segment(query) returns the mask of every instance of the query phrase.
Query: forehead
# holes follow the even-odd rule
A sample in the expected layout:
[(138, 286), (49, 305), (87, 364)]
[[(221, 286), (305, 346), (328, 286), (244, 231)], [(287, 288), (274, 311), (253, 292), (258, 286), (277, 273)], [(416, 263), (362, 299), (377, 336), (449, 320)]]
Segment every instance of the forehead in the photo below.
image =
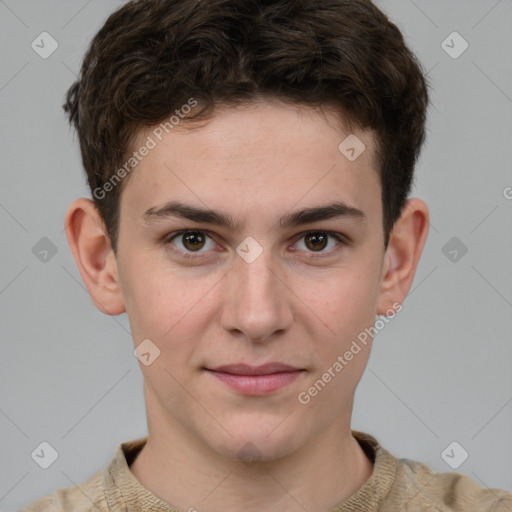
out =
[(121, 196), (122, 205), (130, 204), (129, 213), (141, 216), (148, 208), (157, 207), (173, 199), (188, 199), (197, 205), (220, 209), (237, 207), (240, 214), (290, 209), (295, 204), (306, 206), (340, 200), (351, 206), (364, 210), (380, 207), (380, 178), (375, 162), (375, 151), (373, 135), (370, 131), (351, 131), (335, 112), (276, 102), (263, 102), (236, 108), (219, 108), (210, 119), (191, 123), (185, 119), (179, 124), (172, 126), (163, 124), (140, 131), (134, 144), (134, 151), (147, 145), (152, 147), (134, 169)]

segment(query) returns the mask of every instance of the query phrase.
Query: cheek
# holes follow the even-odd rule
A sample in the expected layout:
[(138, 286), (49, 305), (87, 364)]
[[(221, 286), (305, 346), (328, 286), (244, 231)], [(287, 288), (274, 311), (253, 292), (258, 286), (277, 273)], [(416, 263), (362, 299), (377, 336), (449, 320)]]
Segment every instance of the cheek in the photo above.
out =
[(133, 269), (124, 287), (128, 300), (126, 307), (130, 322), (133, 337), (136, 344), (147, 338), (153, 340), (161, 349), (162, 355), (167, 357), (165, 351), (169, 352), (171, 347), (173, 360), (182, 359), (192, 350), (200, 336), (212, 310), (212, 305), (210, 299), (211, 291), (219, 277), (212, 276), (200, 278), (194, 277), (184, 269), (179, 271), (172, 269), (165, 263), (155, 263), (151, 266), (134, 262)]
[(325, 283), (322, 293), (310, 294), (308, 301), (315, 301), (311, 308), (319, 312), (319, 316), (326, 327), (326, 331), (337, 345), (343, 339), (345, 343), (357, 336), (364, 328), (374, 324), (378, 302), (378, 276), (368, 269), (373, 267), (368, 267), (364, 272), (358, 272), (354, 269), (347, 269), (346, 275), (338, 273)]
[(319, 342), (314, 345), (316, 365), (307, 388), (302, 391), (311, 398), (313, 406), (319, 413), (329, 415), (336, 411), (341, 412), (350, 401), (361, 378), (369, 358), (371, 346), (371, 339), (368, 328), (374, 325), (377, 305), (375, 289), (375, 284), (370, 276), (352, 274), (351, 279), (344, 279), (337, 276), (337, 283), (329, 286), (323, 296), (318, 296), (314, 308), (319, 311), (322, 322), (316, 337)]
[[(129, 319), (133, 338), (136, 345), (143, 339), (147, 338), (155, 340), (161, 336), (160, 332), (170, 328), (173, 321), (173, 308), (165, 308), (165, 304), (171, 304), (172, 299), (168, 295), (168, 280), (160, 267), (156, 266), (135, 253), (130, 251), (131, 247), (125, 247), (123, 254), (131, 256), (123, 258), (119, 265), (119, 276), (127, 315)], [(163, 320), (166, 325), (160, 325)], [(163, 313), (167, 309), (166, 315)]]

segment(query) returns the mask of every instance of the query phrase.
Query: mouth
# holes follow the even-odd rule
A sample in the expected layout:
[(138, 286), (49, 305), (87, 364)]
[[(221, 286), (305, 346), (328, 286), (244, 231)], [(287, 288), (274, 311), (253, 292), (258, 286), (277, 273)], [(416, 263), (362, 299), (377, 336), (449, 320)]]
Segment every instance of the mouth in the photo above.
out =
[(251, 366), (243, 364), (225, 365), (211, 369), (205, 368), (206, 371), (214, 377), (241, 394), (254, 396), (270, 394), (290, 384), (306, 371), (303, 369), (280, 363), (268, 363), (260, 366)]

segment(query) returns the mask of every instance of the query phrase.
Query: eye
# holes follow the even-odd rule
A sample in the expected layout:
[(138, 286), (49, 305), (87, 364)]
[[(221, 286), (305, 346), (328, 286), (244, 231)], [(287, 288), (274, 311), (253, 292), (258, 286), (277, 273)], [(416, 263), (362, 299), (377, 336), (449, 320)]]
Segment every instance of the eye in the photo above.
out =
[[(192, 259), (201, 257), (202, 254), (215, 249), (218, 246), (205, 231), (199, 230), (182, 230), (168, 236), (164, 241), (164, 244), (173, 246), (172, 250), (178, 253), (181, 257)], [(339, 249), (344, 245), (349, 245), (349, 242), (344, 239), (344, 237), (336, 233), (321, 231), (310, 231), (300, 235), (300, 239), (294, 246), (294, 251), (298, 249), (306, 251), (316, 257), (314, 253), (319, 253), (320, 258), (323, 254), (327, 255)], [(330, 249), (324, 250), (330, 245)]]
[(215, 248), (217, 245), (204, 231), (196, 230), (182, 230), (172, 235), (165, 240), (165, 243), (173, 245), (177, 247), (182, 256), (190, 258), (194, 258), (195, 257), (193, 253), (201, 253)]
[[(343, 237), (337, 234), (323, 231), (311, 231), (301, 235), (299, 242), (295, 245), (298, 245), (300, 250), (306, 250), (307, 252), (320, 253), (329, 253), (337, 249), (341, 245), (348, 244)], [(338, 242), (331, 244), (330, 250), (323, 250), (328, 247), (330, 241)], [(303, 247), (300, 247), (301, 243)]]

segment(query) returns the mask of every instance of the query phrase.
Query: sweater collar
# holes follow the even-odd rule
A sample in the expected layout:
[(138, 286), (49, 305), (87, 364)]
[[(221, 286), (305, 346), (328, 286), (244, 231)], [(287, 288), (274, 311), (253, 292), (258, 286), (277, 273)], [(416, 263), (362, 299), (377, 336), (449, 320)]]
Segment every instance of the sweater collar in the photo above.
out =
[[(113, 510), (119, 508), (119, 504), (125, 504), (127, 512), (182, 512), (156, 496), (146, 488), (140, 482), (130, 470), (129, 466), (146, 443), (148, 436), (142, 438), (122, 443), (117, 447), (111, 462), (104, 472), (105, 496), (109, 507)], [(377, 512), (382, 502), (390, 491), (396, 476), (397, 459), (384, 449), (373, 436), (360, 431), (352, 430), (353, 435), (374, 465), (372, 474), (359, 489), (330, 512)]]

